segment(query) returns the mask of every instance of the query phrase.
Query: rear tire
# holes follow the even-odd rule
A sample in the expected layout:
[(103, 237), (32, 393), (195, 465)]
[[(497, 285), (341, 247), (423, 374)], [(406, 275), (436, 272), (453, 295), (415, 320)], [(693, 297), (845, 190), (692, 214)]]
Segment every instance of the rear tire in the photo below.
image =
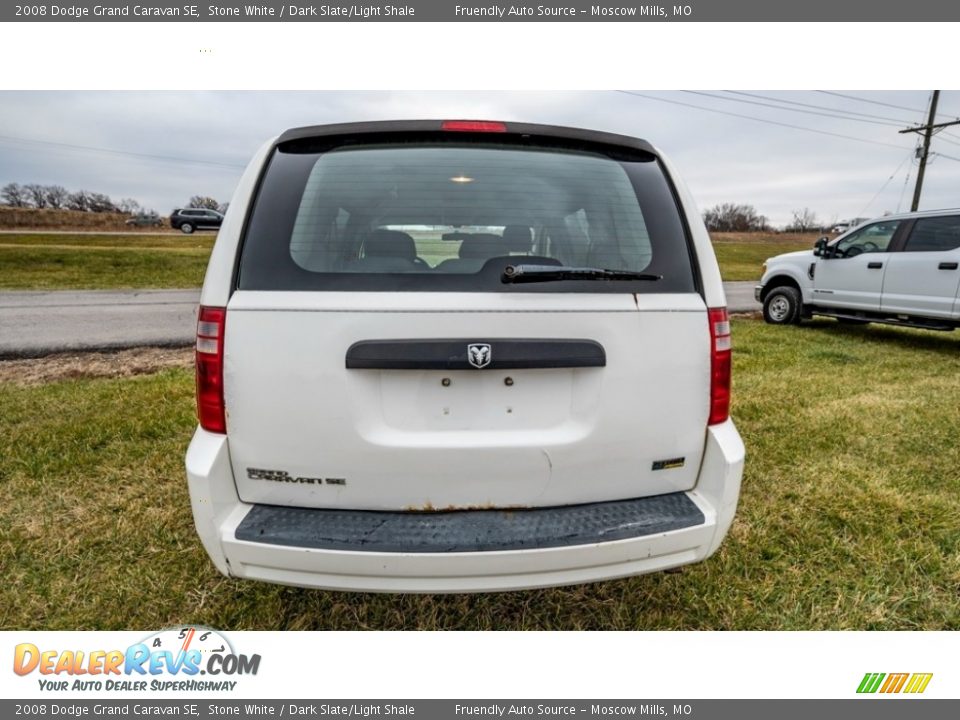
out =
[(194, 229), (193, 225), (190, 223), (184, 223), (180, 226), (180, 230), (185, 234), (189, 234), (193, 233)]
[(799, 324), (802, 310), (802, 300), (799, 290), (791, 286), (780, 286), (771, 290), (765, 298), (763, 306), (763, 316), (765, 321), (770, 324), (780, 325)]

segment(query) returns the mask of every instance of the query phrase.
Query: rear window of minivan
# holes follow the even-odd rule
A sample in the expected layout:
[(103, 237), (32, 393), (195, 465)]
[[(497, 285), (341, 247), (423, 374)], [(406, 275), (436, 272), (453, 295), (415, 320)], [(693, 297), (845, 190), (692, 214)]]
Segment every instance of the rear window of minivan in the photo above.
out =
[[(281, 146), (272, 152), (244, 234), (237, 286), (245, 290), (543, 292), (694, 292), (695, 284), (685, 230), (673, 192), (655, 156), (635, 152), (626, 160), (594, 151), (509, 144), (418, 141), (344, 146), (320, 151)], [(656, 281), (600, 281), (574, 280), (516, 285), (501, 282), (504, 266), (520, 263), (633, 271), (662, 277)]]

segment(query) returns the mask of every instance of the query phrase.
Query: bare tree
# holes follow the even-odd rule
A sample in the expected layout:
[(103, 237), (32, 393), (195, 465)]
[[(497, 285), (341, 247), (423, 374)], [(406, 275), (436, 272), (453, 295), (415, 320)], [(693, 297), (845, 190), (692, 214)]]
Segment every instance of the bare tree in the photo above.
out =
[(117, 205), (117, 207), (121, 212), (129, 214), (134, 214), (141, 210), (139, 202), (131, 198), (122, 198)]
[(63, 186), (57, 185), (53, 185), (45, 187), (46, 195), (46, 202), (48, 207), (55, 209), (60, 209), (65, 206), (69, 193)]
[(23, 187), (16, 183), (9, 183), (0, 190), (0, 198), (2, 198), (4, 204), (15, 207), (29, 207), (28, 195)]
[(68, 194), (66, 205), (69, 209), (73, 210), (86, 212), (91, 210), (90, 193), (83, 190)]
[(214, 198), (207, 196), (203, 196), (195, 195), (190, 198), (187, 207), (192, 208), (197, 208), (213, 210), (218, 210), (220, 205)]
[(23, 185), (23, 190), (28, 197), (32, 205), (37, 208), (47, 208), (47, 195), (45, 186), (35, 183)]
[(723, 203), (706, 210), (703, 214), (705, 224), (710, 231), (721, 232), (742, 232), (761, 231), (767, 229), (767, 218), (759, 214), (752, 205), (728, 203)]
[(109, 196), (103, 193), (89, 193), (90, 211), (103, 213), (108, 212), (117, 212), (117, 207)]
[(819, 229), (819, 225), (815, 213), (808, 208), (792, 211), (792, 222), (788, 229), (797, 232), (808, 232), (812, 230)]

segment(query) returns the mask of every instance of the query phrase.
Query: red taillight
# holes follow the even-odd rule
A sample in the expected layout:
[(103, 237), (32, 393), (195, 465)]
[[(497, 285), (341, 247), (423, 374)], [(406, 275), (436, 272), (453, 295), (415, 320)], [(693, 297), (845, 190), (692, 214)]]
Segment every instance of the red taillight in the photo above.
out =
[(223, 355), (226, 309), (222, 308), (201, 306), (199, 310), (196, 343), (196, 378), (198, 419), (202, 428), (210, 432), (225, 433), (226, 429), (223, 387)]
[(454, 120), (442, 121), (441, 129), (445, 131), (478, 132), (508, 132), (505, 123), (494, 121), (476, 121)]
[(729, 319), (726, 307), (722, 308), (712, 308), (708, 310), (708, 318), (710, 329), (711, 351), (710, 413), (708, 423), (713, 425), (725, 422), (729, 417), (729, 411), (731, 391), (731, 340)]

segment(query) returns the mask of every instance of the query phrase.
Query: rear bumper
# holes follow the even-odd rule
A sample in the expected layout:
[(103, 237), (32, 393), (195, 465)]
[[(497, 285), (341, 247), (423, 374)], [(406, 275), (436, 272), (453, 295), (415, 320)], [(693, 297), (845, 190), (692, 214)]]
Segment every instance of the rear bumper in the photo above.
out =
[[(321, 511), (293, 511), (276, 518), (312, 526), (312, 532), (269, 533), (271, 509), (240, 502), (233, 479), (226, 438), (198, 429), (188, 451), (186, 464), (193, 514), (200, 539), (217, 568), (226, 575), (291, 585), (342, 590), (396, 592), (466, 592), (511, 590), (581, 583), (636, 575), (689, 564), (705, 559), (716, 551), (730, 527), (738, 500), (744, 457), (744, 445), (731, 421), (708, 428), (706, 449), (697, 485), (692, 491), (675, 496), (574, 507), (513, 511), (514, 516), (532, 512), (530, 527), (543, 523), (542, 541), (496, 548), (496, 543), (477, 544), (479, 551), (464, 551), (463, 543), (451, 545), (454, 551), (440, 551), (437, 545), (412, 544), (406, 551), (397, 543), (351, 547), (348, 541), (331, 542), (329, 532), (317, 533)], [(570, 544), (558, 544), (555, 525), (548, 533), (549, 522), (569, 522), (577, 517), (594, 522), (613, 513), (617, 531), (578, 535)], [(360, 513), (336, 513), (337, 522), (364, 522)], [(624, 531), (623, 512), (632, 513), (636, 528)], [(411, 515), (386, 513), (401, 523)], [(435, 522), (426, 514), (424, 522)]]
[(757, 302), (762, 302), (762, 294), (764, 286), (765, 285), (761, 284), (754, 287), (754, 297)]

